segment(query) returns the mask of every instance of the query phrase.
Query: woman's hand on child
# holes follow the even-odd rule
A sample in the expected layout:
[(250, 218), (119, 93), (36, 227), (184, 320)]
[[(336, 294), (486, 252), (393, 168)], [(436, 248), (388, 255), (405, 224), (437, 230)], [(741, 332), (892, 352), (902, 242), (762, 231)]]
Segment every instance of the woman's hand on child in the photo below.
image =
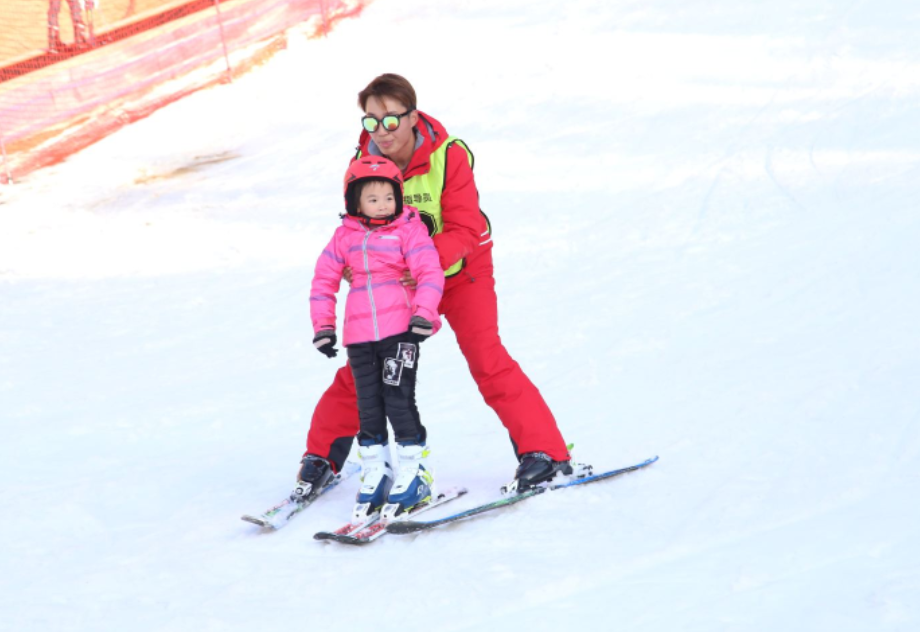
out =
[(400, 278), (400, 283), (406, 287), (410, 289), (415, 289), (417, 286), (417, 280), (413, 278), (411, 273), (409, 270), (405, 270), (401, 279)]
[(343, 270), (343, 277), (350, 286), (353, 281), (353, 272), (351, 266), (346, 266)]
[(337, 355), (338, 349), (334, 347), (337, 341), (337, 337), (333, 329), (324, 329), (315, 335), (313, 342), (316, 349), (331, 359)]

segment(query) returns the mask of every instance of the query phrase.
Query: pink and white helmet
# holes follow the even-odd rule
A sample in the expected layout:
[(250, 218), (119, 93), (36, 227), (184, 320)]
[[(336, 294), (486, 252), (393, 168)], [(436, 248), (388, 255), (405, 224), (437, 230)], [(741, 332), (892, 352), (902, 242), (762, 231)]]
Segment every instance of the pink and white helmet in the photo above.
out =
[(355, 184), (362, 180), (379, 180), (388, 181), (393, 184), (396, 201), (396, 211), (394, 217), (398, 217), (403, 209), (403, 187), (404, 179), (401, 171), (393, 162), (386, 158), (377, 156), (366, 156), (354, 160), (349, 166), (344, 179), (344, 194), (346, 210), (349, 216), (357, 216), (358, 202)]

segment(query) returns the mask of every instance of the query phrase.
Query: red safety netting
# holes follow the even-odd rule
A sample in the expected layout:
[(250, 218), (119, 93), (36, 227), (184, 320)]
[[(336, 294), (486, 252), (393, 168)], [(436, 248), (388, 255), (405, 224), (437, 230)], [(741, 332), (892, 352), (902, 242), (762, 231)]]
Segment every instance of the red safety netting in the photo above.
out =
[(0, 182), (9, 182), (37, 168), (61, 160), (73, 152), (187, 94), (244, 71), (285, 44), (283, 32), (296, 24), (307, 23), (317, 35), (327, 32), (338, 19), (357, 15), (370, 0), (33, 0), (29, 2), (0, 2)]

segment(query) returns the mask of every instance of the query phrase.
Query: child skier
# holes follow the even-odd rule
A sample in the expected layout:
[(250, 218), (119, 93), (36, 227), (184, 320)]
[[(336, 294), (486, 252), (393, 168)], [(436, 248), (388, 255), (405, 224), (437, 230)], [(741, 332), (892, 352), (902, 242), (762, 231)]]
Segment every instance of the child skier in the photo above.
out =
[[(426, 461), (429, 454), (426, 435), (416, 404), (415, 389), (419, 358), (419, 343), (441, 328), (438, 310), (445, 279), (433, 242), (415, 207), (403, 206), (403, 175), (397, 166), (386, 158), (370, 156), (353, 161), (346, 172), (344, 188), (346, 215), (316, 264), (310, 298), (315, 347), (329, 358), (336, 356), (335, 299), (346, 266), (351, 268), (353, 277), (345, 308), (343, 341), (356, 385), (360, 423), (358, 452), (362, 466), (362, 485), (358, 494), (352, 522), (361, 522), (381, 510), (390, 518), (428, 501), (435, 495), (433, 472)], [(394, 470), (389, 461), (387, 418), (393, 426), (398, 467)], [(319, 492), (325, 482), (299, 484), (294, 494), (311, 496)], [(399, 282), (407, 268), (418, 281), (417, 289), (408, 289)]]

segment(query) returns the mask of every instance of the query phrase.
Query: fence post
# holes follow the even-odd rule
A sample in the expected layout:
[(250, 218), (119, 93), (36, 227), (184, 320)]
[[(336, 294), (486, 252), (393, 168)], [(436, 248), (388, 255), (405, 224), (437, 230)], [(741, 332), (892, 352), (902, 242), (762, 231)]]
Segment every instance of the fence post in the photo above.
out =
[(217, 14), (219, 26), (222, 45), (227, 69), (226, 71), (228, 82), (232, 82), (232, 71), (229, 59), (229, 57), (224, 30), (222, 16), (220, 8), (220, 0), (213, 0)]
[(1, 127), (0, 129), (0, 153), (2, 153), (3, 164), (6, 174), (7, 184), (13, 184), (13, 181), (8, 161), (5, 147), (5, 143), (3, 137), (3, 132)]

